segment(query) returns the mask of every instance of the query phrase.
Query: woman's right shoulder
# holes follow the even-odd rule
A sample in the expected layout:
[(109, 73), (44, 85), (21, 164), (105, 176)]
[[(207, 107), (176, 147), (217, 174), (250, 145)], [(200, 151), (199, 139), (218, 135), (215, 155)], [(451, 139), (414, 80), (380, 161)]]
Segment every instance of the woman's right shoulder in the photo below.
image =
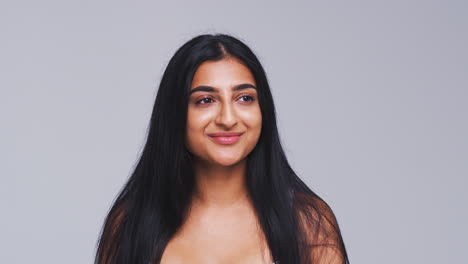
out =
[(103, 264), (106, 263), (113, 263), (118, 251), (119, 239), (122, 228), (128, 212), (128, 206), (126, 206), (126, 203), (116, 201), (109, 211), (104, 223), (102, 231), (99, 240), (98, 245), (98, 249), (96, 253), (96, 259), (95, 263)]

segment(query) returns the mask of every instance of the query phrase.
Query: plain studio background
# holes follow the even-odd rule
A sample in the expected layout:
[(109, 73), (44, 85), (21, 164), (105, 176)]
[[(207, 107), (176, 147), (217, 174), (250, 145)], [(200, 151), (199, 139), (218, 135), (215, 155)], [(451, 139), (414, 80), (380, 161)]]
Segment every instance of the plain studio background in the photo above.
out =
[(222, 32), (231, 34), (243, 40), (254, 50), (265, 67), (277, 107), (281, 136), (291, 164), (311, 187), (329, 203), (337, 216), (352, 263), (467, 263), (468, 233), (468, 116), (468, 5), (466, 1), (312, 1), (281, 3), (270, 1), (189, 1), (185, 2), (125, 1), (2, 1), (0, 5), (0, 119), (1, 123), (0, 152), (1, 172), (0, 263), (92, 263), (98, 235), (110, 205), (132, 170), (143, 144), (156, 92), (163, 70), (178, 47), (197, 34)]

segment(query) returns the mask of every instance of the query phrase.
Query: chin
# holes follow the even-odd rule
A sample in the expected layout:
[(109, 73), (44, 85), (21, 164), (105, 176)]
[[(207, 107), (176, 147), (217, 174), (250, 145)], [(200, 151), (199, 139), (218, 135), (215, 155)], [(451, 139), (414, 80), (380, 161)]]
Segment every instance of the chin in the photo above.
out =
[(225, 159), (219, 160), (221, 159), (217, 159), (213, 161), (216, 164), (222, 166), (229, 167), (234, 165), (238, 163), (241, 160), (235, 159)]
[(241, 157), (237, 156), (226, 156), (218, 155), (213, 158), (212, 159), (213, 163), (223, 166), (231, 166), (235, 165), (241, 161), (242, 159)]

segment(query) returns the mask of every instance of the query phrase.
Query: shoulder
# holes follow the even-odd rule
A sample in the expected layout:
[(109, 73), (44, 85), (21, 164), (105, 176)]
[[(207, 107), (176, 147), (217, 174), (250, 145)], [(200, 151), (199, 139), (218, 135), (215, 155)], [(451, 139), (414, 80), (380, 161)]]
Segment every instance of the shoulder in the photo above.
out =
[(295, 208), (299, 227), (307, 239), (307, 242), (315, 244), (324, 243), (332, 243), (340, 235), (337, 220), (331, 208), (323, 199), (316, 195), (310, 194), (298, 193), (295, 197)]
[(299, 232), (299, 239), (302, 250), (308, 258), (312, 259), (313, 263), (326, 263), (339, 264), (344, 263), (347, 258), (342, 237), (338, 223), (331, 207), (321, 198), (313, 193), (311, 194), (298, 193), (295, 197), (295, 207)]
[(98, 248), (96, 254), (96, 259), (95, 263), (115, 263), (119, 253), (119, 246), (121, 237), (122, 229), (124, 225), (126, 219), (128, 207), (125, 202), (120, 201), (116, 201), (108, 213), (104, 222), (98, 242)]

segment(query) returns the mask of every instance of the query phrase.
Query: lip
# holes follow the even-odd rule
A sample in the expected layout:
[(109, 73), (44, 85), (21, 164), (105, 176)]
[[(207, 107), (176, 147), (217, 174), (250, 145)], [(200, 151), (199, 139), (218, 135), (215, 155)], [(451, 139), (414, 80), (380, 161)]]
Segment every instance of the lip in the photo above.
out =
[(243, 132), (223, 132), (221, 133), (209, 133), (208, 136), (214, 140), (216, 142), (224, 145), (233, 144), (239, 141), (241, 136), (245, 133)]

